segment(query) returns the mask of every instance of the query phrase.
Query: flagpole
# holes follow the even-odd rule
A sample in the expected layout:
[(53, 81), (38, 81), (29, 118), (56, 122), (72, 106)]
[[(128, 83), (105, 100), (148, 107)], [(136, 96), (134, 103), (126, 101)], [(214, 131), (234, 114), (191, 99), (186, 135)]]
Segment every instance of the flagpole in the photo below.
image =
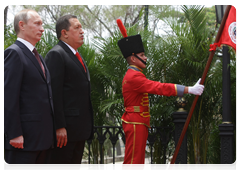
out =
[[(199, 97), (198, 95), (195, 97), (188, 115), (187, 119), (185, 123), (177, 145), (172, 159), (171, 162), (171, 164), (174, 164), (180, 148), (184, 137), (191, 119), (192, 115), (196, 105), (197, 101)], [(220, 27), (218, 32), (214, 43), (218, 43), (220, 39), (226, 21), (230, 10), (231, 9), (231, 5), (228, 5), (225, 11)], [(203, 84), (204, 82), (209, 69), (215, 52), (213, 49), (210, 54), (206, 65), (202, 76), (200, 84)]]

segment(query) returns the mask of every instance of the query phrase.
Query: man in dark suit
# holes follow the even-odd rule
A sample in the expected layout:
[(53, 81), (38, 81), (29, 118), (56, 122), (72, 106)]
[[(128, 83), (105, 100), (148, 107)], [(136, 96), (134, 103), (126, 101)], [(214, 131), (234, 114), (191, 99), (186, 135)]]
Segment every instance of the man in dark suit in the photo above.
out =
[(16, 42), (4, 51), (4, 135), (5, 161), (8, 163), (24, 164), (33, 163), (50, 163), (50, 151), (56, 139), (53, 116), (53, 106), (49, 71), (48, 70), (42, 57), (37, 52), (34, 46), (39, 41), (44, 30), (42, 26), (42, 20), (36, 11), (26, 9), (26, 10), (21, 11), (14, 17), (14, 28), (18, 38)]
[(90, 86), (90, 77), (88, 69), (80, 54), (78, 53), (77, 49), (84, 43), (84, 39), (82, 27), (76, 16), (70, 15), (66, 15), (61, 17), (60, 17), (56, 24), (56, 28), (57, 38), (60, 40), (58, 44), (51, 49), (46, 56), (45, 61), (50, 72), (51, 76), (55, 117), (57, 140), (57, 148), (53, 152), (52, 163), (73, 164), (75, 163), (80, 164), (81, 162), (85, 144), (85, 140), (93, 137), (93, 112), (90, 95), (91, 91)]

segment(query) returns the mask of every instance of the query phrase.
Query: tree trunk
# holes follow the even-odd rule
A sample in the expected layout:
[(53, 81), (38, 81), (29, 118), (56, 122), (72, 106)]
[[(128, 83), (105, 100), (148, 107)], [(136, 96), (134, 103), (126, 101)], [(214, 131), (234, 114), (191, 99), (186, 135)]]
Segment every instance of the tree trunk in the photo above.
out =
[(6, 8), (4, 10), (4, 28), (7, 24), (7, 16), (8, 10), (8, 6), (6, 6)]

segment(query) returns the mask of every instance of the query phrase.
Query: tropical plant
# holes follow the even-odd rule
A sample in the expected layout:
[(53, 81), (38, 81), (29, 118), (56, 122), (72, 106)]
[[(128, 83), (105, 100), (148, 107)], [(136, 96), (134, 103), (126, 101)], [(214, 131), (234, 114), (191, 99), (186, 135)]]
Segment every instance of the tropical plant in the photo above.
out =
[(121, 116), (124, 111), (123, 104), (123, 100), (121, 91), (121, 87), (123, 76), (127, 69), (127, 65), (126, 62), (122, 56), (120, 50), (118, 49), (117, 42), (120, 38), (119, 35), (114, 34), (114, 37), (110, 37), (106, 39), (97, 39), (93, 41), (95, 47), (101, 52), (102, 56), (101, 58), (98, 58), (98, 63), (99, 73), (104, 77), (101, 79), (101, 83), (104, 84), (104, 92), (103, 97), (104, 97), (100, 104), (101, 107), (101, 111), (104, 112), (107, 117), (106, 121), (105, 123), (109, 125), (120, 125), (121, 121)]
[[(208, 27), (206, 24), (206, 14), (204, 8), (201, 6), (182, 6), (187, 22), (179, 23), (169, 20), (167, 22), (172, 29), (173, 33), (169, 34), (166, 41), (171, 42), (173, 47), (178, 47), (175, 60), (169, 69), (168, 76), (172, 81), (182, 84), (189, 85), (193, 85), (202, 74), (209, 55), (208, 51), (210, 43), (212, 43), (214, 38), (212, 34), (214, 32), (214, 27)], [(214, 149), (215, 153), (220, 153), (220, 142), (219, 137), (215, 137), (219, 134), (218, 126), (221, 122), (222, 96), (221, 62), (215, 55), (210, 70), (205, 81), (205, 89), (203, 95), (199, 99), (194, 111), (188, 130), (188, 163), (220, 163), (220, 154), (211, 154), (213, 153), (208, 151)], [(193, 101), (193, 95), (186, 95), (187, 101)], [(188, 111), (190, 109), (191, 103), (187, 107)], [(235, 76), (235, 72), (231, 73)]]
[(17, 36), (14, 30), (13, 31), (13, 27), (10, 23), (10, 25), (4, 27), (4, 50), (15, 42), (17, 38)]
[[(209, 45), (212, 41), (213, 35), (212, 37), (213, 28), (206, 28), (206, 19), (204, 9), (202, 6), (182, 6), (186, 20), (183, 22), (179, 22), (171, 17), (164, 20), (166, 24), (171, 28), (166, 36), (156, 37), (155, 43), (151, 42), (153, 45), (149, 45), (147, 54), (149, 59), (151, 70), (146, 73), (147, 77), (153, 80), (164, 82), (168, 82), (186, 85), (193, 85), (202, 74), (208, 58), (208, 50)], [(196, 106), (191, 122), (188, 129), (189, 163), (208, 163), (212, 160), (207, 160), (208, 146), (210, 139), (211, 131), (213, 127), (216, 128), (219, 123), (219, 116), (214, 116), (219, 114), (219, 95), (221, 95), (221, 90), (219, 93), (219, 81), (215, 81), (220, 77), (212, 78), (213, 77), (207, 79), (205, 84), (206, 88), (203, 96), (199, 100)], [(172, 124), (171, 115), (174, 110), (174, 97), (167, 98), (162, 96), (150, 95), (150, 103), (152, 103), (151, 110), (151, 125), (164, 126)], [(187, 101), (193, 101), (194, 96), (186, 95)], [(174, 148), (169, 148), (170, 155), (174, 150)], [(191, 105), (189, 104), (187, 108), (189, 110)], [(219, 70), (215, 70), (219, 75)], [(213, 120), (213, 116), (217, 121)], [(219, 144), (215, 148), (219, 148)], [(216, 59), (212, 62), (216, 62)]]
[(58, 43), (58, 39), (57, 38), (53, 33), (53, 32), (46, 30), (45, 30), (42, 35), (41, 39), (36, 45), (35, 44), (36, 48), (43, 57), (44, 59), (45, 57), (49, 50), (50, 50)]

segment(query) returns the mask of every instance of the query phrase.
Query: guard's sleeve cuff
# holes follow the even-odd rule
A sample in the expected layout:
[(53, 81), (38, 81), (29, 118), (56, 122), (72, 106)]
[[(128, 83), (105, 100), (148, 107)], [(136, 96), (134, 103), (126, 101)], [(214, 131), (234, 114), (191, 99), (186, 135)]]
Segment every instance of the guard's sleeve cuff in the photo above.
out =
[(176, 95), (180, 97), (182, 97), (184, 93), (185, 86), (176, 84), (175, 86), (176, 90)]

